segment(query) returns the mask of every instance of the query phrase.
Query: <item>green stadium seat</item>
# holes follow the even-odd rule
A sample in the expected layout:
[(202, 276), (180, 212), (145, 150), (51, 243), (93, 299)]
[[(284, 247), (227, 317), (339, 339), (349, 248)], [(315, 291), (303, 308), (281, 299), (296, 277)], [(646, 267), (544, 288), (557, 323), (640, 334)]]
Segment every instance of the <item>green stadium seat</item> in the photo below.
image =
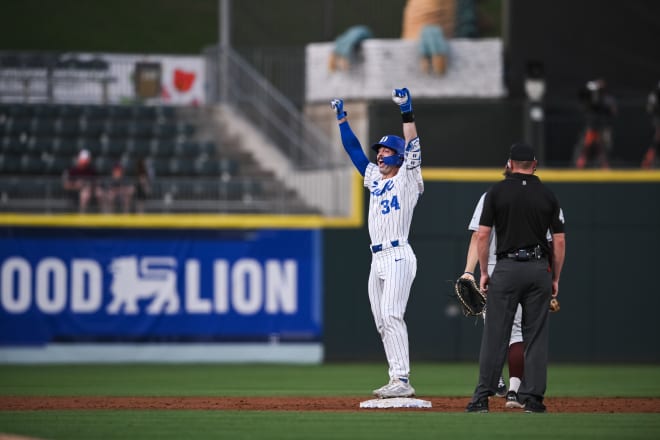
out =
[(199, 142), (193, 141), (187, 140), (189, 141), (177, 142), (177, 153), (183, 156), (198, 156), (200, 152), (198, 151), (200, 150), (199, 146)]
[(36, 153), (50, 153), (54, 152), (54, 147), (55, 139), (49, 136), (45, 137), (37, 136), (32, 136), (27, 143), (28, 151)]
[(79, 151), (78, 144), (74, 139), (54, 138), (52, 146), (52, 153), (57, 155), (68, 156), (76, 155)]
[(131, 106), (123, 105), (113, 105), (108, 107), (110, 117), (113, 121), (122, 120), (130, 120), (133, 116), (133, 110)]
[(115, 157), (121, 156), (123, 153), (127, 152), (127, 146), (128, 140), (119, 138), (117, 139), (111, 139), (104, 143), (103, 152), (104, 155)]
[(174, 124), (168, 123), (163, 124), (159, 123), (154, 125), (153, 130), (153, 135), (159, 139), (164, 140), (173, 140), (177, 137), (178, 133), (177, 128)]
[(74, 161), (74, 157), (56, 156), (50, 156), (45, 161), (45, 168), (44, 173), (52, 175), (61, 175), (73, 165)]
[(177, 176), (191, 176), (195, 175), (195, 164), (193, 160), (186, 158), (177, 157), (169, 159), (169, 166), (170, 174)]
[(15, 155), (11, 154), (2, 154), (0, 157), (0, 174), (18, 174), (21, 170), (21, 163), (20, 156)]
[(78, 136), (80, 133), (80, 124), (78, 119), (72, 119), (69, 118), (65, 119), (60, 119), (56, 121), (55, 128), (55, 134), (60, 137), (72, 138)]
[(151, 162), (154, 172), (156, 176), (169, 176), (172, 174), (170, 170), (170, 163), (168, 158), (153, 158)]
[(5, 138), (9, 140), (4, 144), (3, 149), (4, 153), (15, 155), (21, 155), (26, 153), (31, 150), (28, 143), (23, 141), (17, 137), (13, 137), (11, 138)]
[(32, 120), (27, 118), (17, 118), (13, 117), (3, 124), (4, 130), (4, 136), (12, 136), (29, 135), (32, 129)]
[(83, 106), (74, 104), (59, 104), (59, 110), (58, 114), (60, 118), (79, 118), (83, 113)]
[(32, 175), (39, 175), (44, 173), (46, 169), (46, 163), (41, 157), (37, 156), (28, 155), (24, 155), (21, 158), (20, 172), (25, 174)]
[(4, 124), (10, 117), (11, 109), (11, 105), (9, 104), (4, 103), (0, 103), (0, 124)]
[(11, 104), (9, 108), (9, 117), (21, 119), (24, 118), (29, 118), (33, 116), (32, 111), (32, 106), (25, 104)]
[(32, 136), (43, 137), (47, 137), (56, 135), (56, 123), (57, 119), (46, 117), (35, 118), (32, 122), (30, 132)]
[(125, 138), (131, 135), (132, 126), (131, 122), (123, 120), (113, 120), (106, 128), (106, 133), (109, 137), (118, 138)]
[(154, 132), (153, 125), (152, 121), (135, 121), (132, 126), (131, 136), (139, 138), (151, 138)]
[(177, 132), (179, 136), (183, 136), (186, 138), (188, 138), (194, 135), (196, 130), (195, 125), (190, 123), (183, 122), (179, 122), (177, 125)]
[(82, 115), (85, 119), (90, 120), (105, 120), (110, 116), (110, 112), (108, 107), (104, 105), (85, 105), (82, 110)]
[(156, 108), (156, 112), (158, 116), (158, 119), (171, 120), (177, 119), (176, 118), (176, 108), (173, 106), (160, 106)]
[(148, 122), (154, 121), (157, 119), (158, 113), (157, 115), (158, 110), (152, 106), (138, 105), (133, 108), (133, 117), (137, 120)]
[(152, 155), (153, 146), (151, 141), (143, 139), (132, 139), (127, 142), (126, 149), (127, 153), (137, 157), (146, 157)]
[(195, 161), (195, 168), (196, 174), (203, 176), (218, 176), (219, 174), (218, 161), (210, 159), (205, 156), (200, 156)]
[(93, 158), (93, 163), (98, 175), (103, 176), (109, 176), (111, 171), (114, 163), (118, 160), (104, 156), (100, 156), (94, 159)]
[(51, 104), (38, 104), (33, 107), (32, 112), (33, 116), (37, 118), (54, 118), (58, 117), (59, 113), (59, 106)]
[(107, 131), (107, 126), (105, 120), (99, 119), (100, 120), (90, 119), (84, 119), (80, 126), (80, 134), (89, 137), (94, 137), (98, 138)]
[(172, 157), (177, 155), (176, 147), (176, 143), (171, 140), (159, 140), (155, 139), (151, 141), (153, 146), (153, 153), (158, 156), (163, 157)]
[(237, 175), (239, 170), (239, 163), (235, 160), (227, 158), (221, 158), (217, 160), (217, 167), (218, 171), (223, 178), (231, 177)]
[(215, 156), (217, 153), (217, 144), (211, 141), (203, 141), (205, 142), (200, 142), (198, 145), (198, 154), (206, 154), (211, 156)]

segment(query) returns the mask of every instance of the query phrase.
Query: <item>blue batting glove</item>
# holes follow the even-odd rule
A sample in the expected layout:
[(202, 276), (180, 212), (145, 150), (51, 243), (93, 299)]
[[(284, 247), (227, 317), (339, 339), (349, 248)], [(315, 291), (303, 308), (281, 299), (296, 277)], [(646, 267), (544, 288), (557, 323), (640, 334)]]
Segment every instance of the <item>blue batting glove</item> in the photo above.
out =
[(412, 112), (412, 100), (408, 88), (403, 88), (401, 89), (394, 89), (392, 92), (392, 100), (400, 107), (401, 113), (408, 113)]
[(331, 101), (331, 108), (335, 111), (337, 116), (337, 120), (341, 120), (347, 116), (347, 112), (345, 112), (343, 108), (344, 104), (343, 100), (341, 99), (336, 98)]

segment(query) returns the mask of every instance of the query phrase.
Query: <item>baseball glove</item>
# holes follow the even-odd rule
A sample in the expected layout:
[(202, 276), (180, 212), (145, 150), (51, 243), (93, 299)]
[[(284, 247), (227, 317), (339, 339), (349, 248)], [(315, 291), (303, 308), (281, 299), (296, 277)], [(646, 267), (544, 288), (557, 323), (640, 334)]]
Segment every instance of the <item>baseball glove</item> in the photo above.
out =
[(454, 285), (455, 295), (461, 305), (464, 316), (480, 316), (485, 311), (486, 298), (474, 280), (467, 278), (458, 278)]
[(560, 303), (556, 298), (552, 298), (550, 301), (549, 308), (550, 312), (558, 312), (560, 309)]

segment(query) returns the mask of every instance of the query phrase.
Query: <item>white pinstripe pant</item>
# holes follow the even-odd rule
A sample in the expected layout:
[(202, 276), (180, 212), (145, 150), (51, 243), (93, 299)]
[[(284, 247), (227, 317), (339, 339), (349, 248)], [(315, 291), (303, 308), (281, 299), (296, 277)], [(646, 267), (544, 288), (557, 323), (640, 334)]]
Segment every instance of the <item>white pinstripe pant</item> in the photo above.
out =
[(410, 372), (408, 333), (404, 318), (411, 287), (416, 274), (417, 266), (416, 257), (411, 247), (407, 244), (402, 246), (390, 248), (373, 254), (368, 285), (368, 289), (371, 308), (375, 323), (382, 340), (389, 367), (389, 374), (390, 378), (408, 377)]

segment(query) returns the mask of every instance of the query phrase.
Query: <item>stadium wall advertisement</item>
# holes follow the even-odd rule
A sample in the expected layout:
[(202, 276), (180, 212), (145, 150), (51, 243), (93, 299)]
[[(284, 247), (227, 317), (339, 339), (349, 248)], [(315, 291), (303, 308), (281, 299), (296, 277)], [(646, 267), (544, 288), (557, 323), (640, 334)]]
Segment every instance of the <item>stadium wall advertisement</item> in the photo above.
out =
[(0, 347), (33, 346), (62, 343), (257, 342), (312, 342), (320, 340), (322, 332), (322, 310), (320, 236), (319, 230), (259, 230), (255, 231), (227, 231), (209, 236), (179, 238), (162, 234), (99, 236), (58, 237), (41, 234), (17, 233), (0, 239)]

